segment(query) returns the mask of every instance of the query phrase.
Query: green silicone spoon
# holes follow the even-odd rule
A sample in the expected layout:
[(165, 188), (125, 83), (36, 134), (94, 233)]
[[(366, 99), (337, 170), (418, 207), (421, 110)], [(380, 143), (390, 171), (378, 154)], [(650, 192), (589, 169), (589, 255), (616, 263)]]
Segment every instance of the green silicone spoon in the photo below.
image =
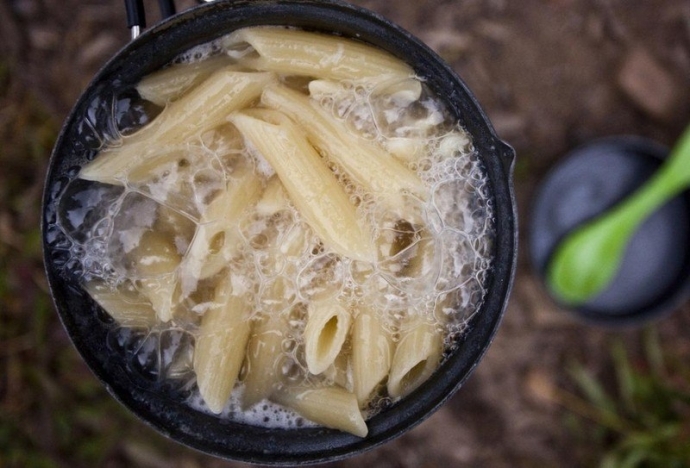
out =
[(682, 136), (661, 168), (642, 186), (629, 197), (600, 216), (573, 231), (559, 244), (548, 265), (546, 278), (548, 286), (555, 295), (566, 304), (573, 306), (582, 304), (604, 290), (610, 283), (619, 269), (627, 245), (640, 224), (659, 207), (690, 185), (690, 126)]

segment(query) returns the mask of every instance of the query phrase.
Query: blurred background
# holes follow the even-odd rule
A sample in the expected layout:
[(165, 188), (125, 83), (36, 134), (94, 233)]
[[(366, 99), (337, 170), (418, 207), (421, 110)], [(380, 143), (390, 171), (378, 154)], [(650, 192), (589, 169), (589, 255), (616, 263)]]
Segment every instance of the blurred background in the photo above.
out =
[[(499, 135), (516, 149), (515, 183), (519, 207), (521, 248), (515, 285), (503, 323), (489, 351), (466, 385), (439, 411), (403, 437), (361, 456), (327, 466), (426, 467), (457, 466), (480, 467), (690, 467), (690, 302), (649, 326), (615, 332), (582, 324), (553, 303), (530, 267), (526, 242), (534, 191), (549, 169), (572, 148), (601, 136), (629, 134), (649, 137), (670, 147), (690, 121), (690, 3), (686, 0), (520, 0), (417, 0), (410, 2), (359, 0), (351, 2), (378, 12), (412, 32), (443, 56), (468, 84), (494, 124)], [(39, 224), (42, 186), (51, 147), (73, 103), (99, 67), (130, 39), (120, 0), (5, 0), (0, 3), (0, 467), (238, 467), (247, 465), (210, 458), (165, 439), (123, 409), (90, 373), (70, 343), (52, 307), (42, 266)], [(147, 2), (148, 24), (157, 22), (156, 2)], [(194, 1), (177, 1), (178, 12), (192, 5)]]

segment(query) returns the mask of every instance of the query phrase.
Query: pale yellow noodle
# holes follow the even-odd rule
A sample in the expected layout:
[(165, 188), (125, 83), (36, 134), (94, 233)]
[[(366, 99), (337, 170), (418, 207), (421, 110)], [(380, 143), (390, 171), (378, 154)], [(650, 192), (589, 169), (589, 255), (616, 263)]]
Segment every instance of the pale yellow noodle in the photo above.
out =
[(352, 321), (351, 314), (340, 302), (334, 294), (329, 297), (321, 299), (314, 299), (308, 305), (308, 320), (304, 331), (305, 359), (310, 373), (317, 375), (325, 371), (336, 359), (348, 335)]
[(223, 45), (231, 54), (249, 44), (256, 53), (249, 53), (243, 58), (239, 58), (239, 63), (262, 70), (267, 70), (286, 75), (298, 75), (339, 80), (380, 79), (387, 78), (391, 76), (408, 77), (414, 74), (410, 66), (388, 53), (365, 44), (335, 36), (277, 27), (253, 27), (235, 31), (223, 39)]
[(89, 294), (119, 325), (127, 327), (151, 327), (157, 323), (156, 313), (150, 301), (143, 297), (132, 287), (115, 287), (95, 281), (84, 284), (85, 289)]
[(264, 105), (282, 111), (301, 125), (311, 143), (346, 172), (354, 181), (368, 191), (375, 195), (391, 209), (398, 210), (405, 204), (403, 194), (409, 192), (423, 199), (426, 191), (422, 182), (416, 174), (388, 153), (374, 144), (352, 134), (343, 122), (338, 122), (305, 95), (281, 85), (271, 85), (264, 90), (261, 100)]
[(394, 347), (390, 334), (383, 325), (380, 314), (365, 307), (360, 310), (354, 321), (352, 333), (352, 375), (354, 392), (361, 407), (365, 406), (376, 388), (388, 375), (390, 370)]
[(240, 368), (245, 357), (246, 346), (250, 333), (250, 324), (247, 298), (233, 293), (229, 285), (231, 281), (223, 281), (217, 288), (215, 300), (216, 305), (205, 313), (202, 319), (200, 328), (196, 337), (193, 366), (197, 377), (197, 383), (201, 396), (211, 412), (218, 414), (221, 413), (230, 396), (239, 374)]
[(366, 437), (368, 429), (358, 405), (355, 395), (347, 390), (337, 387), (323, 387), (321, 388), (293, 388), (281, 389), (273, 394), (272, 400), (295, 411), (306, 418), (318, 424), (350, 433), (360, 437)]
[(272, 112), (273, 117), (279, 124), (271, 123), (243, 113), (235, 113), (230, 118), (244, 136), (250, 146), (256, 149), (266, 159), (276, 172), (295, 207), (322, 241), (336, 252), (348, 258), (372, 262), (376, 256), (371, 236), (362, 229), (355, 208), (333, 174), (326, 166), (324, 162), (298, 129), (283, 114)]
[[(259, 96), (263, 88), (276, 77), (270, 73), (251, 73), (222, 69), (215, 72), (194, 89), (178, 100), (171, 103), (150, 123), (132, 135), (124, 138), (121, 146), (111, 147), (101, 152), (97, 158), (82, 168), (79, 176), (84, 179), (119, 185), (126, 183), (128, 173), (142, 164), (148, 164), (148, 157), (151, 152), (161, 152), (163, 147), (178, 145), (224, 123), (227, 115), (235, 110), (242, 108)], [(164, 163), (158, 159), (157, 164)]]
[(428, 379), (440, 363), (443, 347), (443, 338), (439, 331), (423, 317), (414, 315), (407, 319), (403, 325), (402, 337), (396, 348), (387, 385), (388, 392), (392, 397), (397, 398), (406, 396)]

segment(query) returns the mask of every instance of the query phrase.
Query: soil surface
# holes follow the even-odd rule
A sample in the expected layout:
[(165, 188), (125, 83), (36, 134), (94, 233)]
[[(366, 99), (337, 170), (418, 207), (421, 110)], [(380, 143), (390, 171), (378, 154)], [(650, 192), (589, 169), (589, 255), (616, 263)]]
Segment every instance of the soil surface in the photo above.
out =
[[(599, 375), (610, 367), (609, 343), (620, 337), (634, 352), (639, 346), (641, 330), (611, 331), (583, 324), (555, 305), (532, 270), (527, 249), (532, 197), (544, 175), (572, 148), (599, 137), (624, 134), (642, 135), (671, 146), (690, 120), (690, 4), (685, 0), (642, 1), (606, 0), (418, 0), (406, 2), (359, 0), (352, 2), (378, 12), (418, 36), (446, 59), (473, 91), (501, 137), (516, 149), (515, 182), (520, 221), (520, 254), (514, 289), (503, 322), (489, 351), (466, 384), (450, 401), (423, 423), (396, 440), (357, 457), (327, 465), (334, 467), (569, 467), (592, 466), (599, 457), (599, 448), (584, 444), (585, 435), (566, 424), (572, 414), (556, 402), (553, 387), (575, 391), (565, 369), (575, 359)], [(61, 466), (229, 467), (245, 465), (213, 459), (170, 442), (122, 411), (99, 386), (74, 351), (49, 305), (36, 302), (47, 294), (36, 239), (42, 180), (55, 132), (90, 79), (102, 64), (129, 40), (121, 1), (69, 0), (11, 0), (0, 3), (0, 261), (0, 327), (6, 327), (0, 338), (0, 421), (0, 467), (5, 452), (9, 466)], [(687, 360), (690, 356), (690, 308), (685, 304), (655, 324), (666, 352)], [(156, 2), (148, 1), (149, 23), (156, 22)], [(177, 1), (179, 11), (194, 3)]]

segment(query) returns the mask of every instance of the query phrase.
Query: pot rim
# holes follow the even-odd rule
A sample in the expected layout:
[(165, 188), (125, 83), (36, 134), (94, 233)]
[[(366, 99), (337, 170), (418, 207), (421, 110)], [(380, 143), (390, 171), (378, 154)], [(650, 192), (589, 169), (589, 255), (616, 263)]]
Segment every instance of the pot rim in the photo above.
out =
[[(82, 94), (65, 122), (51, 156), (46, 178), (42, 216), (44, 260), (52, 298), (61, 320), (74, 345), (91, 370), (114, 397), (143, 421), (165, 435), (194, 449), (223, 458), (270, 465), (319, 463), (338, 460), (376, 447), (411, 429), (431, 415), (458, 390), (475, 368), (492, 341), (505, 310), (514, 279), (517, 253), (517, 213), (512, 180), (514, 150), (499, 139), (485, 114), (464, 83), (438, 55), (409, 33), (376, 13), (335, 0), (229, 0), (203, 4), (172, 17), (146, 31), (129, 43), (104, 65)], [(437, 94), (448, 96), (449, 109), (481, 146), (484, 161), (490, 176), (495, 203), (496, 232), (495, 257), (485, 300), (478, 313), (474, 314), (456, 349), (429, 380), (407, 397), (368, 421), (370, 435), (363, 439), (331, 429), (317, 428), (288, 430), (263, 428), (219, 421), (214, 417), (176, 406), (172, 414), (166, 398), (154, 395), (131, 380), (122, 364), (94, 354), (78, 320), (94, 325), (93, 301), (61, 274), (49, 238), (55, 215), (55, 203), (64, 185), (64, 176), (86, 160), (69, 154), (74, 152), (78, 121), (92, 109), (94, 100), (104, 89), (125, 86), (166, 63), (185, 50), (241, 27), (259, 24), (283, 24), (292, 26), (328, 30), (381, 47), (413, 64)], [(96, 150), (83, 144), (82, 150), (93, 155)], [(86, 304), (92, 304), (87, 313), (77, 318)], [(202, 438), (198, 432), (201, 427), (206, 432)]]

